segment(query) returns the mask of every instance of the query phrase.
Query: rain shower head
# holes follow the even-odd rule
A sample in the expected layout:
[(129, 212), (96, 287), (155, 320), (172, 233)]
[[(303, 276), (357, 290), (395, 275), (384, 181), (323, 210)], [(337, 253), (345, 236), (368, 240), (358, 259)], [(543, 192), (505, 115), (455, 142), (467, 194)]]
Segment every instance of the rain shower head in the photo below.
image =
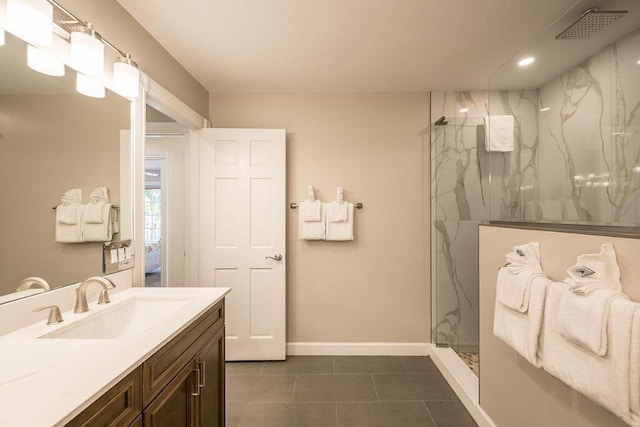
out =
[(627, 13), (627, 11), (600, 11), (596, 8), (591, 8), (586, 10), (581, 14), (580, 18), (558, 35), (557, 34), (556, 39), (584, 39), (589, 38), (594, 34), (600, 31), (610, 24), (616, 21)]

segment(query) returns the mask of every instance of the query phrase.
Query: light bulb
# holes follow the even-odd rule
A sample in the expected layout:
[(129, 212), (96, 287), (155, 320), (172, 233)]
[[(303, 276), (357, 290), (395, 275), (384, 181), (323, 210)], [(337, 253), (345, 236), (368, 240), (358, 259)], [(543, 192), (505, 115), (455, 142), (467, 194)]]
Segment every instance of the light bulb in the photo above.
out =
[(53, 41), (52, 25), (53, 17), (53, 6), (45, 0), (6, 0), (6, 29), (10, 32), (32, 45), (50, 45)]
[(94, 76), (99, 77), (103, 75), (104, 71), (104, 46), (99, 35), (94, 31), (91, 22), (85, 26), (78, 26), (73, 28), (70, 37), (71, 41), (70, 54), (70, 65), (79, 72), (88, 76)]
[(77, 73), (76, 90), (80, 93), (90, 97), (97, 98), (104, 98), (106, 94), (105, 88), (102, 84), (95, 80), (80, 73)]
[(140, 73), (136, 62), (132, 61), (130, 55), (128, 54), (124, 57), (119, 57), (114, 64), (113, 69), (113, 89), (119, 94), (125, 97), (134, 98), (138, 97)]
[(35, 47), (28, 45), (27, 48), (27, 65), (32, 69), (41, 73), (52, 76), (65, 76), (65, 67), (63, 63), (57, 60), (57, 59)]
[(535, 58), (533, 57), (528, 57), (524, 58), (518, 62), (518, 65), (521, 67), (527, 66), (531, 64), (535, 61)]

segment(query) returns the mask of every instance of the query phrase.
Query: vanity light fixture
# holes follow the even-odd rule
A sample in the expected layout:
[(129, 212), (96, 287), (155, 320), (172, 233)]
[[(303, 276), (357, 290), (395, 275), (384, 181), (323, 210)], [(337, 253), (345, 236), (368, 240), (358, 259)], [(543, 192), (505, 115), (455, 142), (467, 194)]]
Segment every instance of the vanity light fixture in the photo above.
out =
[(46, 0), (6, 0), (6, 29), (10, 32), (26, 41), (28, 44), (45, 46), (53, 43), (53, 34), (52, 30), (53, 14), (53, 6)]
[(79, 72), (78, 71), (76, 82), (76, 90), (80, 93), (87, 96), (95, 98), (104, 98), (106, 94), (105, 87), (101, 83), (90, 77), (88, 77)]
[(113, 87), (116, 92), (125, 97), (134, 98), (138, 97), (140, 74), (137, 63), (131, 59), (130, 53), (125, 55), (125, 56), (117, 58), (113, 66)]
[(6, 42), (5, 39), (5, 31), (2, 29), (0, 29), (0, 46), (4, 46)]
[(518, 62), (518, 66), (523, 67), (530, 65), (535, 61), (535, 58), (533, 57), (527, 57), (522, 59)]
[(32, 69), (41, 73), (52, 76), (65, 76), (65, 65), (52, 56), (35, 47), (28, 45), (27, 48), (27, 65)]
[(99, 77), (103, 75), (104, 71), (104, 46), (101, 36), (95, 32), (91, 23), (85, 25), (79, 25), (72, 27), (70, 38), (71, 43), (70, 52), (70, 65), (79, 72), (88, 76), (94, 76)]

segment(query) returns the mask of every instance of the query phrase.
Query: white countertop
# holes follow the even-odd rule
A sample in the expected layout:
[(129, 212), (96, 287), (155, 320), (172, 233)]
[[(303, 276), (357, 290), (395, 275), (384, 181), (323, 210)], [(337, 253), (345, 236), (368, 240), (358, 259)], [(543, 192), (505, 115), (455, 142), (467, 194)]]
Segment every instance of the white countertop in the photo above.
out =
[[(0, 337), (0, 426), (53, 426), (62, 425), (69, 421), (137, 367), (152, 354), (183, 330), (201, 314), (221, 300), (231, 290), (228, 288), (131, 288), (113, 294), (111, 298), (112, 304), (99, 306), (94, 302), (89, 304), (90, 312), (75, 315), (72, 311), (62, 313), (65, 321), (58, 325), (46, 325), (46, 314), (40, 322)], [(193, 301), (184, 309), (159, 322), (140, 336), (116, 339), (37, 339), (42, 335), (63, 327), (127, 299), (137, 296), (152, 296), (193, 297)]]

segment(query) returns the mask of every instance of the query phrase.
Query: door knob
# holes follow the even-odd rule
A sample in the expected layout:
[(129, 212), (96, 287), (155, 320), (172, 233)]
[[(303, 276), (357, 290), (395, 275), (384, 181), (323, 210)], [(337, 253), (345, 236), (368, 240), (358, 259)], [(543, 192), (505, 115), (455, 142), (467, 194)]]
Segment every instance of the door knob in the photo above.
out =
[(276, 261), (281, 261), (282, 259), (282, 255), (280, 254), (276, 254), (273, 256), (268, 256), (264, 258), (267, 259), (272, 259)]

